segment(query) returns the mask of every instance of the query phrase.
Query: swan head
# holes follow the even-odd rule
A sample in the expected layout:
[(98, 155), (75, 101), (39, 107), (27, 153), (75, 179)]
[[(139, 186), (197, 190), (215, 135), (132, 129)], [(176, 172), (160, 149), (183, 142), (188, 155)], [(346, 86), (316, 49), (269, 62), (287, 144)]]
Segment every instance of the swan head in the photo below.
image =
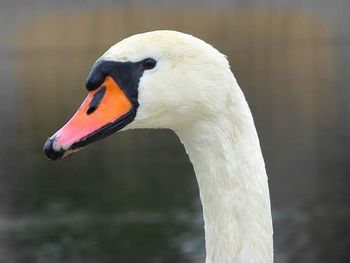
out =
[(203, 41), (190, 35), (174, 31), (154, 31), (129, 37), (117, 43), (108, 50), (96, 61), (87, 78), (86, 87), (89, 92), (86, 98), (76, 113), (64, 126), (48, 139), (44, 146), (44, 152), (51, 159), (55, 160), (67, 156), (89, 144), (120, 130), (125, 130), (133, 128), (167, 128), (177, 131), (204, 120), (214, 120), (219, 114), (224, 114), (225, 100), (230, 91), (227, 83), (232, 77), (226, 57), (211, 46)]

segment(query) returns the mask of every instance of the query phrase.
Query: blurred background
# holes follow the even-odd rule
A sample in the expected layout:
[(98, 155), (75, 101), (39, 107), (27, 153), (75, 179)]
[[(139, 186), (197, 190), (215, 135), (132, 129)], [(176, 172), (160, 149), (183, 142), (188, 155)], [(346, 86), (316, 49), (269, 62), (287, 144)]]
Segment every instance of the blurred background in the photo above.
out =
[(159, 29), (173, 29), (192, 34), (212, 44), (226, 55), (251, 107), (260, 137), (269, 177), (275, 233), (275, 263), (305, 262), (312, 263), (350, 262), (350, 198), (349, 194), (350, 158), (350, 89), (350, 30), (350, 2), (346, 0), (179, 0), (175, 1), (145, 0), (89, 0), (85, 1), (45, 0), (1, 0), (0, 5), (0, 110), (1, 114), (0, 133), (0, 263), (54, 262), (127, 262), (187, 262), (191, 263), (204, 262), (204, 236), (202, 214), (194, 173), (183, 148), (177, 137), (170, 131), (153, 131), (141, 130), (117, 134), (63, 161), (51, 162), (42, 155), (42, 147), (47, 137), (64, 124), (80, 104), (86, 93), (84, 86), (86, 76), (94, 62), (112, 44), (132, 34)]

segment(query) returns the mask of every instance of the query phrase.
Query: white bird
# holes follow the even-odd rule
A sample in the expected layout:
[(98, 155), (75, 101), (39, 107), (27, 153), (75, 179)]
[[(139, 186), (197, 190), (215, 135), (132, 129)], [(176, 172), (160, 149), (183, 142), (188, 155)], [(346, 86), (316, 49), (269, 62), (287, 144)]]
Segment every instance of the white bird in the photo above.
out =
[(161, 30), (131, 36), (114, 45), (96, 61), (87, 79), (86, 86), (89, 91), (88, 96), (70, 121), (47, 141), (44, 147), (45, 154), (52, 159), (60, 159), (99, 139), (118, 131), (136, 128), (170, 128), (177, 134), (184, 146), (194, 168), (199, 187), (205, 225), (206, 263), (273, 263), (273, 235), (268, 185), (265, 167), (256, 130), (251, 113), (245, 98), (231, 70), (226, 57), (210, 45), (201, 40), (190, 35), (174, 31)]

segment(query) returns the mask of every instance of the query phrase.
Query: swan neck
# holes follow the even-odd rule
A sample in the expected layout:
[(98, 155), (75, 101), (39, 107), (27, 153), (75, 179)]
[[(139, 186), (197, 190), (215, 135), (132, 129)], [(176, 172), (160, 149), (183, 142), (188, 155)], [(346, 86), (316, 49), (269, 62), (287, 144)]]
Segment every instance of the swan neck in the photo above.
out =
[(244, 98), (242, 98), (242, 105), (236, 105), (235, 110), (226, 115), (219, 117), (213, 122), (202, 122), (194, 124), (190, 127), (177, 132), (187, 152), (194, 167), (199, 187), (201, 202), (202, 202), (205, 227), (206, 249), (206, 263), (247, 263), (254, 262), (269, 263), (273, 262), (272, 249), (272, 228), (269, 193), (264, 162), (261, 152), (258, 138), (252, 117)]

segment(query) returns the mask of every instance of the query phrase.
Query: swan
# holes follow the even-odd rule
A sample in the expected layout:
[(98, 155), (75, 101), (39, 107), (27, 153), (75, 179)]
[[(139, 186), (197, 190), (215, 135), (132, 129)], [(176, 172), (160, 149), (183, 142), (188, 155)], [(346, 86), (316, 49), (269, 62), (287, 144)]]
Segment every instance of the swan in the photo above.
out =
[(166, 30), (160, 30), (131, 36), (114, 45), (103, 54), (94, 64), (86, 80), (87, 96), (78, 110), (68, 122), (45, 142), (44, 151), (48, 158), (57, 160), (67, 156), (92, 143), (117, 131), (139, 128), (163, 128), (172, 129), (181, 140), (195, 170), (203, 211), (205, 235), (206, 263), (273, 263), (273, 233), (267, 175), (258, 137), (250, 109), (225, 56), (209, 44), (189, 34)]

